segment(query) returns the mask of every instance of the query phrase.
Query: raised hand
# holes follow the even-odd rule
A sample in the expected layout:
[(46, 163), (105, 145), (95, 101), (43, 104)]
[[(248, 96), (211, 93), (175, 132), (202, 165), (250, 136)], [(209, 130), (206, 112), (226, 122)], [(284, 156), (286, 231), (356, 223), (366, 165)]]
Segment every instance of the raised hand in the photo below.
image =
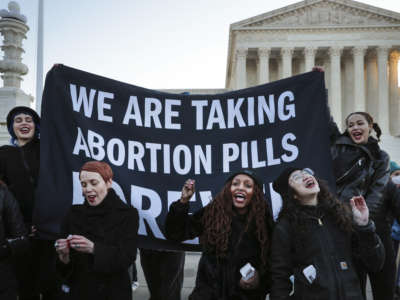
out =
[(180, 201), (182, 202), (180, 203), (187, 203), (195, 192), (195, 180), (191, 179), (187, 179), (182, 189), (181, 197)]
[(353, 219), (356, 224), (360, 226), (364, 226), (368, 224), (369, 218), (369, 210), (366, 204), (365, 200), (363, 196), (355, 196), (350, 199), (350, 204), (352, 209), (353, 215)]

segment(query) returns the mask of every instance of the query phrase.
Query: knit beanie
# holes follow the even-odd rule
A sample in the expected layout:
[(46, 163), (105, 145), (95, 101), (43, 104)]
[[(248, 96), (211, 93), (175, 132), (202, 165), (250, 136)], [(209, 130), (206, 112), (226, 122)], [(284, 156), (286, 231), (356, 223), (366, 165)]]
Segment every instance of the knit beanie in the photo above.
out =
[(263, 189), (263, 185), (262, 182), (257, 174), (254, 170), (250, 169), (242, 169), (238, 171), (231, 174), (226, 181), (227, 182), (233, 179), (236, 175), (243, 174), (248, 176), (251, 177), (261, 190)]
[(38, 114), (34, 110), (29, 107), (23, 106), (17, 106), (10, 110), (7, 116), (7, 128), (9, 133), (13, 139), (17, 139), (13, 128), (14, 119), (16, 115), (23, 113), (31, 116), (35, 125), (35, 136), (39, 138), (40, 130), (40, 118)]
[(281, 196), (287, 192), (289, 187), (289, 178), (291, 174), (295, 171), (300, 170), (303, 168), (289, 167), (285, 169), (284, 169), (278, 177), (274, 180), (273, 185), (273, 189), (280, 194), (281, 194)]

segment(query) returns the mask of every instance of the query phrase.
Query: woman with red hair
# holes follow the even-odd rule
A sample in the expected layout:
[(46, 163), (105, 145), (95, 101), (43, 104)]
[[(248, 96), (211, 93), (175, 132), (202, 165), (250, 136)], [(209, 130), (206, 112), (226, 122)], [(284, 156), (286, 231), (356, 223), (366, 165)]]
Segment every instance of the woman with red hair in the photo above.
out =
[(62, 278), (69, 288), (63, 290), (71, 294), (71, 299), (91, 299), (102, 300), (121, 299), (132, 300), (132, 293), (128, 269), (136, 257), (138, 220), (138, 213), (136, 209), (127, 205), (120, 199), (112, 188), (112, 181), (113, 173), (109, 165), (103, 162), (92, 161), (84, 164), (79, 176), (85, 201), (83, 205), (74, 205), (64, 220), (61, 231), (64, 238), (58, 239), (55, 244), (59, 259), (57, 267)]

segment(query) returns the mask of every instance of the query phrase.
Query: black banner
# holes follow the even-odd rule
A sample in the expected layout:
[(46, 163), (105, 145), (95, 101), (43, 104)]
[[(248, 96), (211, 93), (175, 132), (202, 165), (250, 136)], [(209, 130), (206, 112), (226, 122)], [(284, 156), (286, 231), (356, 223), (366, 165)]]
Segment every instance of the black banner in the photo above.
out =
[[(48, 237), (56, 237), (61, 220), (71, 205), (83, 202), (78, 173), (83, 163), (89, 160), (103, 160), (110, 164), (114, 172), (114, 188), (123, 200), (137, 208), (140, 216), (139, 229), (139, 247), (177, 249), (181, 246), (165, 240), (163, 225), (169, 205), (179, 199), (182, 186), (187, 178), (196, 179), (196, 192), (190, 203), (192, 212), (205, 206), (220, 189), (231, 172), (243, 168), (254, 168), (263, 180), (266, 197), (272, 200), (275, 215), (280, 208), (280, 197), (271, 189), (271, 182), (286, 166), (306, 166), (314, 169), (319, 177), (332, 181), (323, 72), (311, 72), (256, 87), (214, 95), (194, 95), (172, 94), (141, 88), (60, 65), (53, 68), (47, 75), (42, 105), (41, 138), (41, 155), (39, 193), (34, 215), (35, 221), (41, 234)], [(185, 249), (191, 249), (197, 240), (186, 242)]]

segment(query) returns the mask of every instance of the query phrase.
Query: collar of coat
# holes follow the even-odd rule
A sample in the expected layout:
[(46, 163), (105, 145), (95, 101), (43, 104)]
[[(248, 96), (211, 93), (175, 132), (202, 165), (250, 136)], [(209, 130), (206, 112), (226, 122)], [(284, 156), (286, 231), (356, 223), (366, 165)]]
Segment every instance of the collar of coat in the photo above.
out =
[[(335, 144), (340, 145), (346, 145), (352, 147), (358, 148), (365, 152), (368, 156), (371, 161), (376, 160), (376, 159), (372, 154), (370, 150), (368, 149), (366, 145), (362, 144), (357, 144), (352, 141), (351, 138), (345, 135), (341, 135), (336, 141)], [(368, 143), (376, 143), (377, 145), (378, 141), (374, 138), (369, 136)]]

